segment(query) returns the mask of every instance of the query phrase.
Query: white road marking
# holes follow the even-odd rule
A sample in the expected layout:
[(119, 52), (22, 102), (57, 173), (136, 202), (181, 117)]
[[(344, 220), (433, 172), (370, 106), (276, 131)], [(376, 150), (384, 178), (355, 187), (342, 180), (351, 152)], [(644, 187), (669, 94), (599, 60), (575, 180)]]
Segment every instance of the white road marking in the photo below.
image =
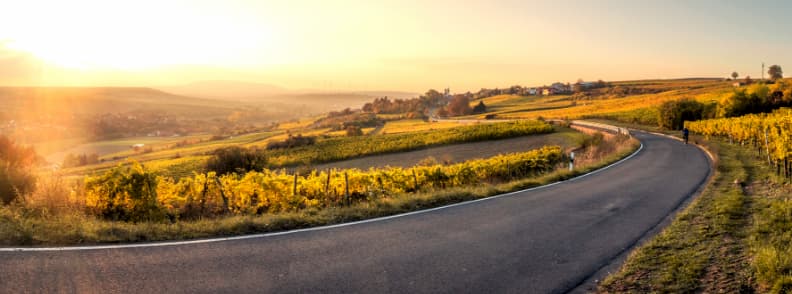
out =
[(300, 229), (278, 232), (256, 234), (228, 237), (180, 241), (171, 241), (147, 243), (105, 245), (77, 246), (49, 247), (6, 247), (0, 248), (0, 252), (37, 252), (60, 251), (74, 251), (93, 250), (112, 249), (135, 248), (160, 247), (210, 243), (271, 237), (305, 232), (325, 230), (387, 220), (435, 211), (485, 201), (492, 200), (521, 193), (545, 188), (557, 185), (562, 183), (574, 181), (605, 170), (622, 163), (638, 154), (645, 146), (641, 143), (638, 149), (630, 155), (616, 162), (604, 167), (582, 175), (577, 176), (573, 178), (544, 185), (473, 200), (427, 209), (393, 215), (345, 223)]

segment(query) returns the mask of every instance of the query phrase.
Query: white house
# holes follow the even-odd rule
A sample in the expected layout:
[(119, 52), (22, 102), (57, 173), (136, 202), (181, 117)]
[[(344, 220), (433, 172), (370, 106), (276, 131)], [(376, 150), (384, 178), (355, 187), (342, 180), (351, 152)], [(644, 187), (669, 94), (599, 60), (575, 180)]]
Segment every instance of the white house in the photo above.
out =
[(531, 95), (537, 95), (537, 88), (528, 88), (527, 91), (528, 94)]

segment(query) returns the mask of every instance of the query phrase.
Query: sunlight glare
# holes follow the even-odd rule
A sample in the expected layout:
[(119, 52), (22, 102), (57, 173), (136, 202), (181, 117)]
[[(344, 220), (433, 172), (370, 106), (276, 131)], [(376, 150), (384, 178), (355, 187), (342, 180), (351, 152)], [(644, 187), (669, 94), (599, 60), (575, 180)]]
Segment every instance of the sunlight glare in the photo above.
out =
[(10, 48), (29, 52), (43, 60), (63, 67), (83, 69), (95, 68), (140, 69), (180, 64), (201, 65), (240, 65), (253, 62), (263, 63), (261, 51), (266, 49), (268, 43), (272, 43), (273, 32), (259, 20), (243, 15), (202, 10), (200, 6), (180, 6), (173, 2), (163, 3), (141, 1), (117, 3), (110, 1), (81, 1), (76, 4), (70, 1), (38, 3), (21, 3), (15, 9), (29, 11), (15, 14), (28, 16), (26, 18), (11, 16), (0, 22), (9, 32), (4, 32)]

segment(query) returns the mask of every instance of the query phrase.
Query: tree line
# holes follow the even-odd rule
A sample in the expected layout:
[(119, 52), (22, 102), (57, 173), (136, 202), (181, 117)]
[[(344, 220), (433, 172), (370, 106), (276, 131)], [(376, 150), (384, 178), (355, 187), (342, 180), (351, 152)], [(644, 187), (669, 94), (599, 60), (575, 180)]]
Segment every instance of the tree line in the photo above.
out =
[(780, 72), (775, 72), (776, 80), (769, 83), (756, 83), (750, 86), (735, 89), (733, 93), (721, 101), (700, 102), (692, 99), (687, 99), (665, 102), (658, 107), (658, 123), (660, 127), (675, 130), (682, 129), (684, 121), (693, 121), (705, 119), (736, 117), (757, 113), (767, 113), (783, 107), (792, 107), (792, 85), (781, 79)]

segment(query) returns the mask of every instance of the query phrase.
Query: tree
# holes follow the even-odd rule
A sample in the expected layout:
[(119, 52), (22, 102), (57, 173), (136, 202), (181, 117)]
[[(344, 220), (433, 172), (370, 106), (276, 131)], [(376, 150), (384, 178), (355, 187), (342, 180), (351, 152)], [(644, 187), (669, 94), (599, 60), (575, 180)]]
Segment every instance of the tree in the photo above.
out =
[(486, 111), (486, 106), (483, 101), (479, 101), (479, 103), (472, 109), (472, 113), (477, 114), (485, 113)]
[(0, 134), (0, 204), (8, 203), (32, 191), (35, 185), (36, 179), (31, 168), (39, 161), (39, 159), (32, 147), (26, 147), (17, 145), (14, 141)]
[(263, 152), (260, 151), (255, 148), (245, 148), (237, 146), (229, 147), (217, 149), (213, 152), (213, 156), (209, 158), (206, 164), (206, 170), (213, 171), (220, 175), (231, 173), (239, 173), (241, 174), (248, 171), (260, 170), (267, 166), (267, 159)]
[(736, 71), (735, 71), (731, 73), (731, 76), (734, 81), (739, 75)]
[(745, 84), (748, 85), (752, 84), (753, 82), (753, 81), (750, 76), (746, 76), (745, 79)]
[(135, 221), (158, 221), (166, 217), (157, 200), (157, 187), (159, 182), (156, 173), (146, 169), (136, 161), (127, 166), (120, 165), (108, 171), (104, 175), (85, 178), (86, 207), (94, 213), (110, 220)]
[(426, 107), (431, 108), (436, 106), (440, 106), (444, 104), (444, 95), (441, 93), (433, 89), (429, 89), (424, 95), (420, 97)]
[(705, 105), (697, 101), (690, 99), (682, 99), (684, 100), (669, 101), (665, 102), (659, 106), (658, 113), (658, 123), (660, 127), (673, 130), (681, 130), (685, 121), (693, 121), (702, 119), (705, 111)]
[(357, 136), (362, 136), (363, 134), (363, 132), (361, 128), (357, 126), (351, 125), (346, 128), (346, 135), (350, 137)]
[(468, 97), (464, 95), (455, 95), (451, 100), (447, 108), (447, 110), (451, 116), (457, 116), (471, 114), (473, 110), (469, 105), (470, 103)]
[(770, 79), (775, 81), (776, 80), (783, 78), (783, 73), (781, 67), (778, 65), (773, 65), (769, 67), (768, 71), (769, 77)]

